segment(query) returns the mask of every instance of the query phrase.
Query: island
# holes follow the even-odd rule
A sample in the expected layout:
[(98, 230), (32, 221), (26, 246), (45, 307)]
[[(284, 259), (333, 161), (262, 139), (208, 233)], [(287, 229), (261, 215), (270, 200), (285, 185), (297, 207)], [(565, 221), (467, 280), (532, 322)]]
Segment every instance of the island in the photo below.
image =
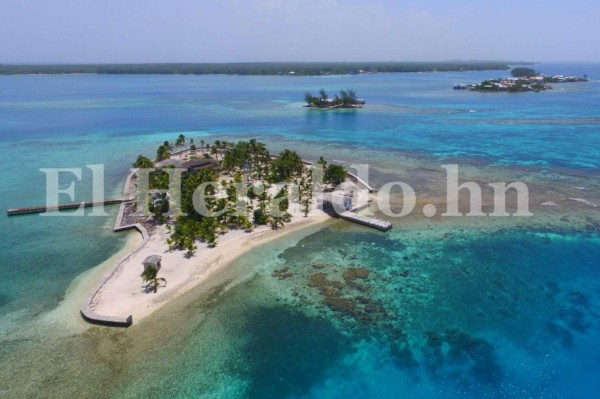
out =
[(532, 91), (537, 92), (552, 89), (551, 83), (563, 83), (588, 82), (587, 74), (582, 77), (559, 75), (548, 76), (532, 69), (519, 67), (511, 69), (511, 76), (505, 79), (491, 79), (485, 80), (477, 84), (459, 84), (452, 87), (456, 90), (467, 90), (489, 92), (525, 92)]
[[(391, 229), (391, 223), (356, 213), (372, 202), (372, 188), (359, 177), (349, 172), (341, 165), (330, 163), (322, 157), (313, 162), (302, 159), (295, 151), (286, 149), (277, 155), (271, 154), (264, 144), (255, 140), (232, 142), (217, 140), (212, 143), (188, 141), (182, 133), (174, 142), (166, 141), (158, 147), (155, 161), (144, 155), (138, 156), (126, 181), (114, 231), (134, 229), (140, 232), (142, 241), (107, 272), (82, 304), (81, 313), (86, 321), (111, 326), (128, 326), (199, 284), (246, 252), (290, 232), (325, 222), (333, 216), (383, 231)], [(181, 178), (176, 184), (182, 189), (177, 193), (169, 187), (176, 169)], [(197, 207), (198, 193), (207, 194), (202, 213)], [(177, 206), (183, 213), (171, 215)]]
[(335, 94), (334, 98), (330, 98), (325, 89), (320, 89), (318, 97), (313, 96), (311, 92), (306, 92), (304, 98), (306, 103), (305, 107), (327, 110), (339, 108), (362, 108), (366, 103), (364, 99), (358, 99), (356, 93), (353, 89), (340, 90), (339, 95)]

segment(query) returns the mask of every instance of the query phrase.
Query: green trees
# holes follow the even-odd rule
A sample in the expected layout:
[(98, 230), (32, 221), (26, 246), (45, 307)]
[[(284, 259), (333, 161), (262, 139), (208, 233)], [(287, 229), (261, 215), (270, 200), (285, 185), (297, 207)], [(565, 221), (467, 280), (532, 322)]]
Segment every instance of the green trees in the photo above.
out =
[(337, 101), (336, 100), (336, 105), (340, 105), (340, 104), (344, 107), (350, 107), (356, 104), (357, 97), (355, 91), (351, 89), (347, 89), (349, 90), (340, 90), (340, 94)]
[(153, 267), (147, 267), (141, 275), (144, 282), (148, 283), (147, 286), (148, 290), (151, 286), (153, 288), (153, 292), (156, 293), (159, 285), (159, 281), (163, 281), (166, 287), (167, 282), (166, 279), (157, 277), (158, 270)]
[(310, 106), (325, 108), (335, 107), (350, 108), (354, 107), (357, 103), (357, 96), (356, 92), (352, 89), (340, 90), (339, 95), (335, 95), (333, 101), (329, 100), (329, 96), (324, 89), (321, 89), (318, 98), (312, 96), (311, 92), (306, 92), (304, 97), (304, 101)]
[[(271, 183), (292, 181), (299, 185), (299, 201), (304, 197), (305, 213), (307, 215), (312, 195), (312, 186), (306, 182), (310, 174), (299, 155), (295, 151), (285, 150), (276, 158), (272, 159), (265, 145), (254, 139), (233, 143), (217, 140), (211, 148), (214, 154), (220, 157), (220, 170), (228, 173), (219, 175), (214, 169), (202, 169), (194, 173), (184, 173), (182, 177), (181, 196), (181, 209), (187, 216), (178, 217), (168, 241), (169, 248), (185, 250), (188, 256), (192, 256), (197, 249), (197, 242), (202, 241), (211, 246), (215, 246), (221, 233), (225, 232), (232, 228), (250, 230), (256, 225), (269, 225), (276, 230), (292, 219), (287, 209), (290, 205), (287, 186), (278, 189), (272, 199), (269, 193), (269, 185), (262, 179), (267, 179)], [(161, 188), (168, 188), (167, 172), (160, 169), (151, 174), (151, 184)], [(161, 202), (154, 198), (153, 204), (156, 212), (164, 210)], [(202, 185), (204, 193), (197, 189)], [(204, 208), (196, 210), (199, 205)], [(167, 148), (167, 142), (162, 147)], [(202, 197), (202, 203), (197, 202)]]
[(337, 186), (344, 182), (346, 177), (346, 170), (342, 166), (334, 164), (329, 164), (325, 171), (324, 178), (324, 182), (330, 184)]
[(350, 98), (346, 90), (340, 90), (340, 94), (339, 96), (341, 103), (344, 107), (351, 105)]
[(234, 147), (226, 152), (223, 156), (221, 165), (223, 169), (229, 172), (232, 172), (238, 169), (241, 169), (245, 161), (249, 161), (250, 157), (249, 143), (241, 141), (237, 143)]
[(173, 146), (167, 141), (165, 141), (162, 145), (158, 147), (157, 152), (157, 161), (161, 161), (164, 160), (169, 159), (173, 150)]
[[(220, 226), (218, 221), (212, 216), (199, 214), (194, 207), (194, 193), (197, 188), (204, 183), (214, 182), (218, 179), (218, 175), (213, 169), (204, 169), (194, 173), (185, 174), (182, 179), (181, 196), (181, 208), (183, 212), (188, 213), (186, 217), (181, 216), (177, 218), (174, 230), (171, 236), (167, 242), (171, 250), (178, 249), (186, 250), (189, 256), (193, 255), (197, 249), (196, 242), (198, 239), (204, 241), (213, 246), (217, 244), (217, 231)], [(215, 210), (217, 205), (215, 198), (207, 198), (205, 206), (210, 210)], [(215, 191), (213, 187), (209, 185), (204, 194), (214, 195)]]
[(530, 68), (520, 67), (516, 68), (511, 69), (511, 75), (514, 77), (527, 77), (536, 75), (537, 73), (536, 71)]
[(328, 99), (328, 95), (324, 89), (322, 89), (319, 91), (320, 99), (322, 102), (326, 102)]
[(165, 171), (163, 167), (157, 167), (155, 171), (150, 172), (149, 177), (149, 189), (158, 189), (167, 190), (169, 187), (169, 174)]
[(305, 101), (309, 106), (313, 104), (314, 98), (314, 97), (311, 93), (307, 91), (305, 94), (304, 99)]
[(299, 155), (294, 151), (286, 149), (272, 163), (272, 169), (271, 182), (280, 182), (287, 181), (294, 177), (301, 176), (304, 168), (303, 162)]
[(215, 156), (215, 159), (218, 159), (218, 155), (219, 151), (218, 152), (218, 147), (214, 145), (210, 150), (210, 153)]
[(167, 241), (170, 250), (177, 249), (186, 250), (188, 256), (192, 256), (195, 252), (197, 248), (195, 241), (199, 238), (201, 227), (199, 221), (185, 217), (178, 217), (176, 221), (175, 228), (171, 236)]
[(258, 208), (254, 210), (253, 215), (253, 223), (258, 226), (259, 225), (264, 225), (268, 223), (268, 217), (264, 210), (262, 208)]
[(178, 147), (185, 147), (186, 141), (186, 137), (182, 134), (180, 134), (177, 139), (175, 143), (175, 146)]
[(138, 155), (136, 161), (131, 165), (135, 168), (153, 168), (154, 166), (153, 161), (148, 158), (142, 155)]
[(347, 91), (348, 97), (351, 103), (352, 104), (356, 104), (357, 96), (356, 92), (352, 89), (348, 89)]
[(196, 74), (277, 75), (285, 74), (291, 71), (295, 71), (296, 76), (313, 76), (366, 73), (449, 71), (498, 70), (506, 70), (510, 68), (503, 62), (367, 62), (320, 62), (316, 63), (278, 62), (276, 63), (230, 63), (148, 64), (116, 64), (62, 65), (14, 65), (4, 64), (0, 65), (0, 75), (9, 74), (53, 74), (76, 73), (116, 74)]

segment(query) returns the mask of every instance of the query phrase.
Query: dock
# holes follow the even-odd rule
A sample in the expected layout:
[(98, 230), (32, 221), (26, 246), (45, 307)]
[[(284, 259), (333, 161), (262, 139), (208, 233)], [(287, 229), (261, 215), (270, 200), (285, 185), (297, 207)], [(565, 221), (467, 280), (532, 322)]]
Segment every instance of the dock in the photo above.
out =
[(367, 188), (362, 190), (362, 194), (356, 192), (357, 196), (350, 196), (341, 191), (330, 193), (324, 200), (324, 211), (328, 213), (332, 216), (341, 218), (345, 220), (382, 231), (389, 231), (392, 227), (392, 223), (384, 220), (364, 215), (357, 214), (358, 212), (368, 207), (371, 199)]
[(26, 214), (43, 213), (53, 211), (68, 210), (77, 209), (80, 207), (87, 208), (102, 205), (109, 205), (120, 204), (126, 200), (123, 198), (118, 198), (116, 199), (110, 199), (102, 201), (92, 202), (94, 201), (87, 201), (50, 206), (38, 206), (19, 208), (9, 209), (6, 211), (8, 216), (24, 215)]
[(346, 211), (338, 214), (339, 217), (346, 220), (369, 227), (382, 231), (388, 231), (392, 228), (392, 224), (388, 221), (383, 220), (366, 216), (360, 215), (350, 211)]

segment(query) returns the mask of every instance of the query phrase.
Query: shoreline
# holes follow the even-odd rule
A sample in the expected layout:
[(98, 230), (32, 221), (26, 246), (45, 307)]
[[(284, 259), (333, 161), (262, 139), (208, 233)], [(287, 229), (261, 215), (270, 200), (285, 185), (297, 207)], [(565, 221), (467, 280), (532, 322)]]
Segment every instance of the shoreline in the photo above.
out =
[[(113, 268), (90, 297), (89, 304), (91, 310), (99, 314), (110, 315), (126, 321), (130, 315), (138, 322), (162, 307), (167, 303), (196, 287), (249, 251), (303, 228), (316, 225), (330, 219), (329, 215), (314, 214), (306, 218), (296, 216), (283, 229), (275, 231), (265, 226), (257, 227), (250, 233), (240, 230), (232, 230), (219, 236), (219, 245), (215, 248), (210, 248), (205, 244), (198, 245), (198, 253), (189, 259), (183, 251), (170, 251), (165, 241), (170, 234), (165, 225), (149, 228), (152, 232), (139, 247)], [(405, 218), (401, 228), (422, 228), (431, 229), (433, 223), (439, 223), (443, 226), (454, 225), (460, 228), (472, 227), (483, 228), (491, 221), (501, 228), (512, 228), (524, 229), (528, 227), (549, 230), (568, 223), (577, 223), (580, 231), (595, 231), (595, 226), (589, 215), (590, 210), (576, 200), (563, 204), (560, 198), (576, 198), (559, 187), (555, 190), (556, 204), (565, 205), (567, 209), (555, 209), (540, 201), (549, 198), (547, 188), (542, 193), (536, 185), (531, 185), (532, 207), (538, 216), (534, 219), (484, 219), (457, 221), (442, 218), (438, 215), (432, 218), (423, 219), (418, 212)], [(167, 287), (159, 287), (158, 293), (145, 293), (141, 277), (143, 259), (151, 255), (160, 255), (164, 263), (158, 276), (167, 279)], [(430, 202), (438, 205), (444, 187), (439, 186), (440, 172), (422, 167), (423, 160), (416, 163), (406, 162), (407, 171), (417, 171), (416, 180), (425, 178), (429, 182), (430, 192), (418, 205)], [(135, 221), (129, 220), (122, 227), (123, 209), (127, 204), (122, 204), (114, 226), (114, 231), (134, 227)], [(506, 180), (511, 181), (510, 176), (504, 176), (507, 171), (500, 172), (496, 167), (486, 181)], [(130, 197), (133, 172), (128, 175), (123, 191), (124, 197)], [(401, 198), (388, 198), (391, 204), (401, 203)], [(387, 172), (385, 168), (376, 168), (379, 175), (384, 176)], [(472, 168), (464, 168), (466, 177), (473, 173)], [(359, 181), (369, 192), (374, 189), (364, 182)], [(572, 212), (579, 220), (564, 218)], [(182, 151), (175, 156), (183, 159), (186, 151)], [(597, 202), (592, 194), (588, 200)], [(482, 178), (479, 168), (479, 175), (477, 181)], [(490, 206), (485, 200), (483, 205)]]
[[(250, 230), (231, 229), (219, 235), (217, 248), (204, 242), (198, 245), (198, 254), (192, 256), (183, 251), (170, 249), (168, 242), (171, 231), (169, 224), (146, 225), (146, 221), (130, 217), (128, 208), (135, 197), (137, 182), (136, 173), (137, 169), (133, 169), (126, 178), (122, 192), (124, 201), (120, 205), (113, 227), (114, 232), (135, 229), (141, 234), (141, 242), (102, 276), (81, 305), (80, 312), (83, 319), (89, 323), (115, 327), (128, 327), (152, 313), (169, 301), (196, 286), (219, 270), (249, 251), (300, 229), (322, 223), (332, 218), (330, 214), (321, 210), (314, 210), (304, 217), (299, 208), (291, 212), (291, 220), (281, 229), (266, 225), (257, 226)], [(148, 256), (161, 256), (163, 265), (160, 269), (160, 278), (167, 281), (165, 286), (153, 293), (148, 293), (147, 284), (141, 282), (142, 266)], [(355, 212), (368, 205), (373, 188), (357, 176), (347, 171), (347, 179), (353, 184), (362, 186), (360, 190), (365, 196), (358, 195), (356, 200), (359, 205), (345, 213)], [(184, 150), (173, 154), (172, 159), (183, 161), (188, 160), (190, 150)], [(375, 226), (361, 219), (361, 223), (381, 230), (381, 226)], [(344, 220), (349, 217), (340, 215)], [(157, 166), (162, 163), (154, 161)]]
[[(220, 237), (219, 246), (210, 249), (206, 244), (199, 245), (197, 254), (188, 259), (183, 251), (169, 251), (166, 242), (168, 232), (164, 226), (160, 226), (143, 245), (141, 249), (136, 249), (122, 267), (117, 268), (95, 294), (90, 307), (99, 314), (108, 314), (124, 318), (131, 315), (136, 324), (174, 299), (195, 288), (249, 251), (303, 229), (320, 224), (332, 219), (329, 215), (324, 214), (293, 220), (282, 229), (274, 231), (268, 226), (259, 227), (250, 232), (237, 230), (231, 231)], [(142, 269), (141, 261), (150, 254), (161, 254), (164, 260), (160, 276), (167, 279), (167, 286), (159, 288), (157, 294), (144, 292), (140, 276)]]

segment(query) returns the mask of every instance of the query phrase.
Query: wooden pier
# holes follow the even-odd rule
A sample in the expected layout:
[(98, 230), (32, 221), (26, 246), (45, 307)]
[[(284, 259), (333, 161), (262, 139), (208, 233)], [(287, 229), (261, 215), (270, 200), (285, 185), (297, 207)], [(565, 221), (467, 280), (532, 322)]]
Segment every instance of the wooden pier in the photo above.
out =
[(68, 210), (77, 209), (80, 207), (88, 208), (90, 207), (102, 205), (112, 205), (121, 203), (126, 199), (120, 198), (116, 199), (110, 199), (102, 201), (93, 202), (87, 201), (75, 203), (71, 203), (51, 206), (39, 206), (19, 208), (9, 209), (6, 211), (8, 216), (24, 215), (26, 214), (41, 213), (53, 211)]

